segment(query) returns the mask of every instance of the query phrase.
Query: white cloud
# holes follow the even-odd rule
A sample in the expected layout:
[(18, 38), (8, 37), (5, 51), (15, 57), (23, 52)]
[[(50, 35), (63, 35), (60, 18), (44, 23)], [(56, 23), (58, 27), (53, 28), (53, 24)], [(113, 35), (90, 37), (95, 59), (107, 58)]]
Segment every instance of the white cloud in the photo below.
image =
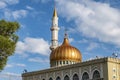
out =
[(22, 67), (26, 67), (26, 65), (25, 64), (17, 63), (16, 66)]
[(83, 35), (89, 37), (98, 39), (100, 41), (110, 43), (117, 45), (119, 45), (120, 47), (120, 36), (119, 38), (120, 32), (120, 20), (119, 22), (120, 16), (120, 11), (116, 9), (109, 6), (109, 4), (101, 3), (90, 0), (81, 0), (83, 1), (75, 0), (76, 1), (72, 0), (56, 0), (58, 6), (58, 10), (59, 10), (61, 15), (67, 19), (69, 21), (74, 21), (74, 23), (75, 23), (77, 27), (76, 26), (76, 30), (79, 30), (80, 34), (82, 32)]
[(7, 5), (5, 2), (1, 1), (0, 2), (0, 9), (5, 8)]
[(76, 30), (73, 28), (69, 28), (68, 31), (68, 33), (76, 33)]
[(11, 18), (16, 19), (23, 18), (27, 16), (28, 12), (27, 10), (21, 10), (23, 9), (19, 10), (12, 11), (8, 9), (6, 9), (5, 8), (4, 13), (5, 18), (10, 19)]
[(9, 5), (15, 4), (19, 3), (19, 0), (0, 0), (0, 9), (7, 7)]
[(1, 12), (5, 15), (3, 16), (7, 19), (12, 19), (10, 18), (15, 19), (21, 18), (24, 17), (28, 16), (27, 15), (28, 11), (23, 9), (18, 10), (14, 10), (14, 11), (9, 8), (9, 4), (10, 5), (18, 4), (19, 2), (19, 0), (0, 0), (0, 9), (2, 9), (2, 11)]
[(99, 45), (97, 43), (93, 42), (92, 43), (91, 42), (87, 48), (87, 51), (89, 51), (99, 47)]
[(74, 40), (73, 38), (69, 38), (69, 41), (70, 43), (75, 41)]
[(26, 17), (27, 13), (28, 13), (27, 10), (17, 10), (12, 12), (12, 16), (15, 18), (13, 19), (17, 19), (22, 17)]
[(96, 42), (90, 41), (92, 40), (83, 39), (79, 41), (77, 41), (81, 44), (87, 44), (88, 45), (86, 49), (88, 51), (92, 51), (92, 50), (100, 47), (103, 48), (102, 44), (100, 44)]
[(80, 43), (88, 43), (90, 42), (86, 39), (83, 39), (78, 42)]
[(46, 3), (50, 1), (51, 0), (33, 0), (33, 2), (40, 3), (38, 2), (45, 3)]
[(35, 62), (39, 63), (43, 62), (46, 63), (44, 62), (49, 62), (49, 59), (43, 59), (39, 57), (34, 57), (36, 58), (30, 58), (27, 60), (31, 62)]
[(3, 72), (1, 73), (0, 74), (0, 78), (4, 80), (10, 80), (8, 79), (15, 80), (22, 80), (21, 74), (14, 73), (8, 72)]
[(4, 12), (4, 17), (8, 19), (12, 17), (11, 11), (9, 9), (5, 9)]
[(0, 0), (5, 2), (6, 2), (6, 3), (11, 5), (14, 4), (18, 4), (19, 2), (19, 0)]
[(12, 64), (8, 64), (7, 63), (6, 68), (19, 67), (26, 67), (26, 65), (21, 63), (10, 63)]
[(33, 10), (35, 9), (30, 6), (26, 6), (27, 9), (29, 10)]
[(9, 68), (13, 67), (13, 65), (9, 64), (8, 64), (4, 67)]
[(17, 43), (16, 52), (17, 53), (22, 54), (26, 52), (35, 53), (37, 53), (43, 55), (49, 55), (50, 52), (49, 45), (50, 47), (49, 43), (42, 38), (32, 38), (28, 37), (23, 40), (25, 41), (20, 41)]
[(5, 72), (5, 74), (12, 75), (20, 76), (20, 74), (13, 73), (9, 72)]
[[(68, 36), (69, 44), (75, 41), (73, 38), (69, 38)], [(62, 45), (64, 40), (61, 42), (59, 42), (59, 46)]]
[(51, 0), (41, 0), (42, 3), (46, 3), (50, 1)]

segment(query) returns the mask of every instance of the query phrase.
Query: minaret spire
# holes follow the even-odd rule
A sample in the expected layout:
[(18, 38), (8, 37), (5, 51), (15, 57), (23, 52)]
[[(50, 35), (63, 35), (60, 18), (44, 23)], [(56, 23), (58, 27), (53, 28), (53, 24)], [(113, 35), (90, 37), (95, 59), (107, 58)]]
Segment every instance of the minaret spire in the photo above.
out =
[(59, 17), (57, 15), (56, 6), (54, 9), (53, 17)]
[(58, 33), (59, 29), (58, 24), (58, 19), (56, 7), (54, 7), (53, 18), (52, 16), (52, 21), (51, 34), (52, 32), (51, 39), (51, 44), (50, 49), (53, 50), (57, 47), (58, 47)]

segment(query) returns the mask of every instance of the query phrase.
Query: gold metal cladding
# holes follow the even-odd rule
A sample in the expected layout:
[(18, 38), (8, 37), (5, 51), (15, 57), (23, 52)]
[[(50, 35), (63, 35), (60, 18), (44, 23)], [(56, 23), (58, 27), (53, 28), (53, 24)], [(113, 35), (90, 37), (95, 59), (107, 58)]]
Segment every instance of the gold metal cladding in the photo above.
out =
[(76, 48), (70, 45), (68, 39), (66, 38), (64, 38), (63, 44), (55, 49), (55, 50), (52, 51), (50, 56), (50, 60), (53, 61), (64, 60), (68, 60), (72, 61), (81, 62), (82, 58), (80, 51)]

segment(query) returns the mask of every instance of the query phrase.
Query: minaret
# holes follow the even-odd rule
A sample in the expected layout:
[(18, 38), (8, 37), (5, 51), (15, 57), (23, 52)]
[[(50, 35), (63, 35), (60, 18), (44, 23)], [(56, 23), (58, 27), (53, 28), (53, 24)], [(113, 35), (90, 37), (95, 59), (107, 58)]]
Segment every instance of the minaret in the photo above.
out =
[(57, 47), (58, 47), (58, 33), (59, 29), (58, 24), (58, 18), (56, 8), (54, 8), (54, 11), (52, 21), (51, 34), (52, 32), (51, 39), (51, 44), (50, 49), (53, 50)]

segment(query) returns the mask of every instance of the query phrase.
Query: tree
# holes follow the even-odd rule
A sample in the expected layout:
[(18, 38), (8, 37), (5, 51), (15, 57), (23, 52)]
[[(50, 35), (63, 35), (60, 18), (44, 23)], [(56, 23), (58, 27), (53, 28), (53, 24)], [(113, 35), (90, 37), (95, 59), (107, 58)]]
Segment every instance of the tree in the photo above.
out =
[(7, 62), (9, 56), (13, 55), (15, 50), (16, 44), (18, 40), (18, 35), (17, 37), (16, 30), (17, 32), (20, 27), (19, 23), (17, 22), (9, 22), (11, 21), (0, 20), (0, 71), (3, 70)]

